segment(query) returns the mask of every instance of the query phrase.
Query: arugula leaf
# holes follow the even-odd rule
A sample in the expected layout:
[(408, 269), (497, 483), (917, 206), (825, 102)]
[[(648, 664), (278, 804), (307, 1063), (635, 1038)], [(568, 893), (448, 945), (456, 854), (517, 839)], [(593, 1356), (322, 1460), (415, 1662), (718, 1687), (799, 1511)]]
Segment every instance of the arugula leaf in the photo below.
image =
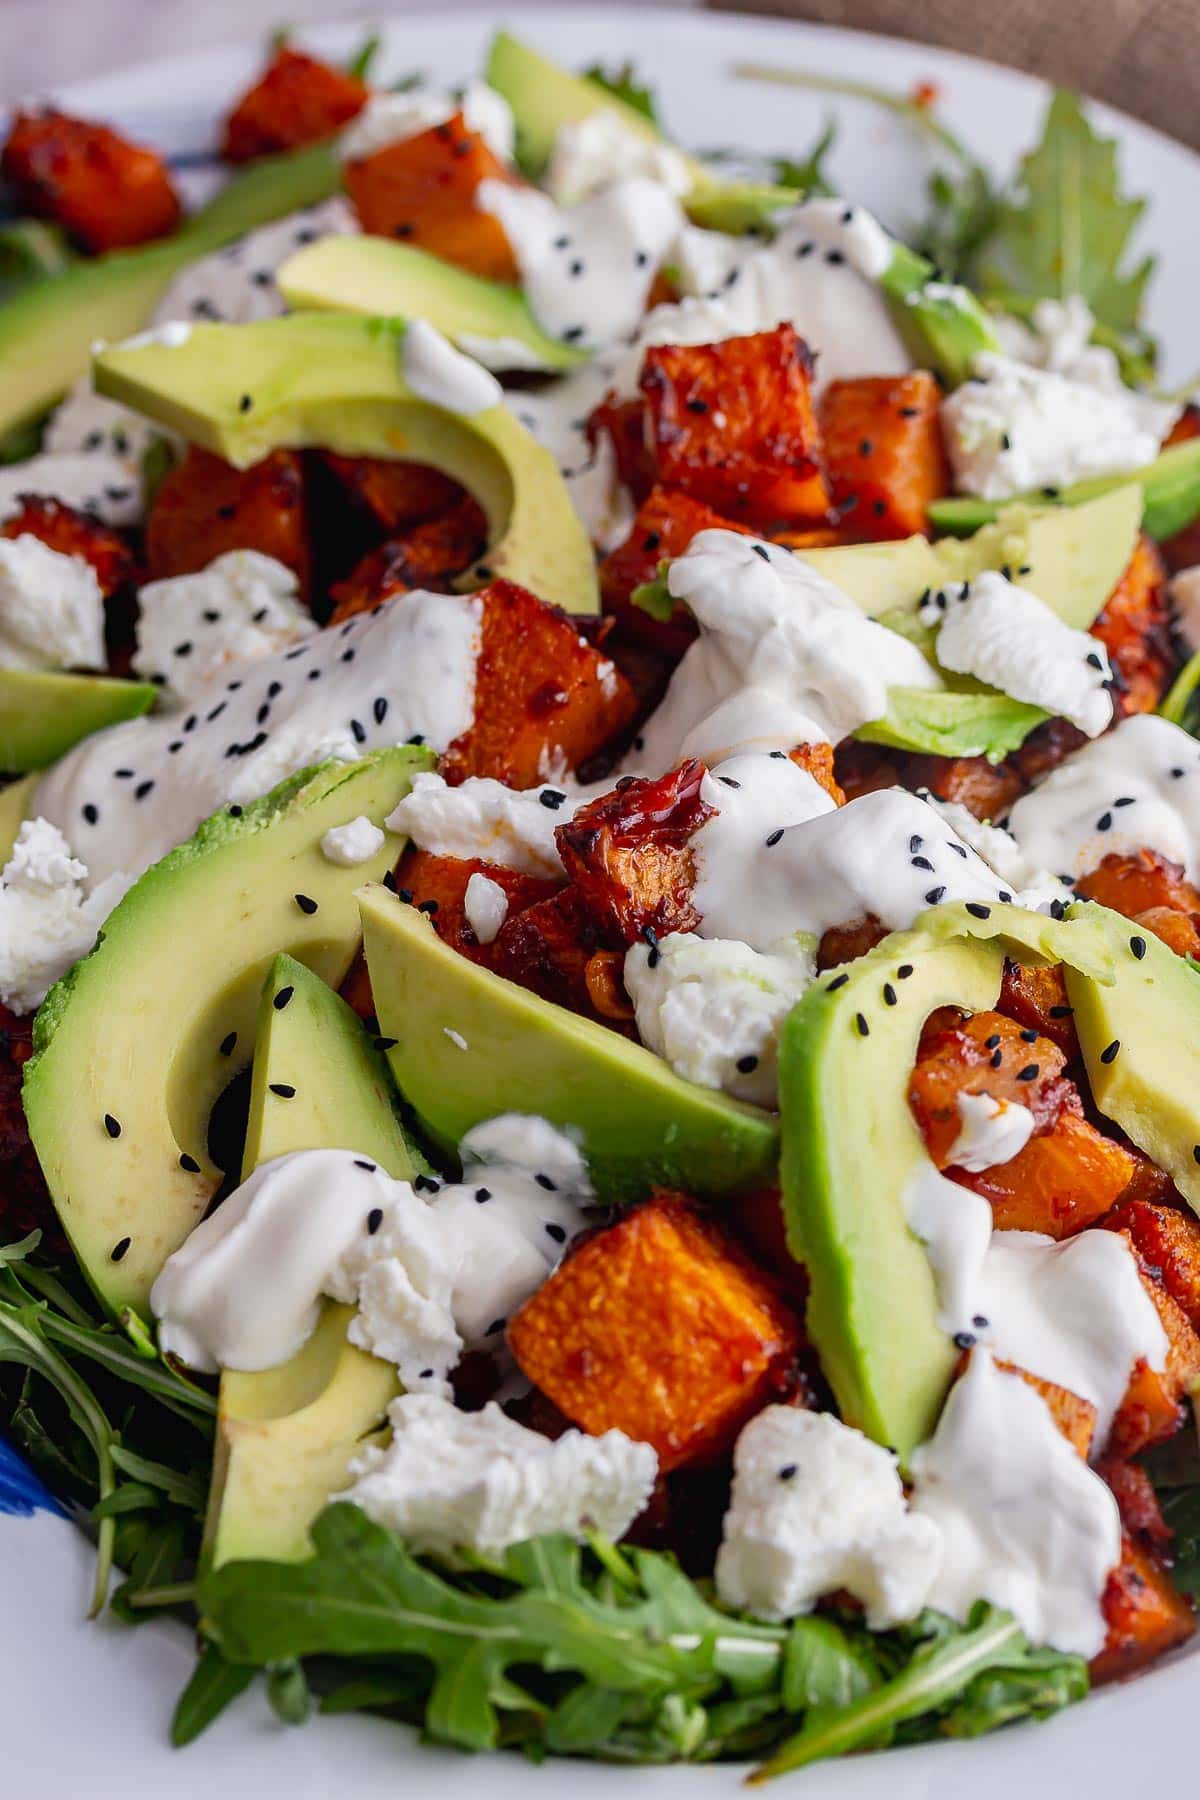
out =
[(1176, 1587), (1200, 1601), (1200, 1484), (1169, 1489), (1160, 1495), (1164, 1521), (1175, 1532), (1173, 1577)]
[(177, 1747), (184, 1747), (200, 1736), (230, 1704), (244, 1692), (255, 1678), (255, 1669), (227, 1661), (215, 1646), (209, 1645), (203, 1652), (175, 1708), (171, 1731), (171, 1742)]
[(1145, 210), (1145, 201), (1124, 196), (1119, 183), (1116, 142), (1101, 137), (1090, 125), (1077, 94), (1058, 88), (1050, 103), (1040, 143), (1022, 161), (1014, 192), (1001, 206), (996, 227), (983, 249), (977, 274), (985, 291), (1003, 304), (1006, 295), (1031, 298), (1083, 296), (1099, 322), (1122, 334), (1136, 329), (1155, 260), (1148, 256), (1129, 266), (1130, 239)]
[(590, 65), (583, 71), (584, 77), (635, 110), (656, 128), (661, 124), (653, 89), (638, 80), (635, 66), (631, 59), (610, 69), (600, 62)]
[(824, 173), (824, 162), (834, 145), (837, 133), (837, 122), (831, 117), (807, 154), (798, 159), (781, 156), (771, 159), (771, 178), (774, 185), (797, 189), (809, 196), (829, 196), (836, 192)]

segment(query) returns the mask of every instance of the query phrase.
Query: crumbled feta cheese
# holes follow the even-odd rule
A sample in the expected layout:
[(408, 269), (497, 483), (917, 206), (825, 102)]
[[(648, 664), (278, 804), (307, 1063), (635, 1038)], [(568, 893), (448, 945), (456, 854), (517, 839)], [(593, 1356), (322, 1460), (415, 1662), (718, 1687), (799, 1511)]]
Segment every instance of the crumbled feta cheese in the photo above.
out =
[(133, 668), (145, 678), (159, 681), (165, 696), (183, 703), (200, 693), (232, 663), (245, 664), (278, 653), (315, 635), (319, 627), (297, 597), (298, 583), (295, 572), (275, 559), (254, 550), (237, 550), (218, 557), (201, 572), (154, 581), (141, 589)]
[(42, 453), (26, 461), (0, 468), (0, 523), (19, 512), (22, 496), (29, 494), (51, 496), (116, 527), (139, 523), (144, 506), (140, 471), (130, 458), (104, 450), (75, 452)]
[(119, 874), (98, 885), (90, 895), (85, 891), (88, 872), (56, 827), (40, 816), (22, 823), (8, 863), (0, 876), (0, 1001), (17, 1015), (37, 1010), (52, 985), (93, 948), (99, 929), (130, 883)]
[(373, 92), (364, 108), (338, 138), (334, 150), (341, 163), (358, 161), (445, 123), (461, 112), (467, 130), (482, 137), (495, 156), (509, 164), (514, 156), (515, 126), (511, 109), (502, 95), (485, 83), (473, 80), (466, 85), (460, 99), (442, 92)]
[(1175, 628), (1180, 638), (1191, 654), (1200, 648), (1200, 564), (1184, 569), (1175, 575), (1170, 585), (1170, 597), (1173, 604)]
[(356, 867), (372, 859), (385, 843), (385, 833), (363, 814), (343, 825), (331, 828), (321, 837), (321, 852), (327, 860), (341, 867)]
[(1153, 714), (1134, 714), (1068, 758), (1013, 806), (1008, 825), (1029, 865), (1053, 870), (1073, 879), (1097, 867), (1106, 854), (1135, 854), (1145, 846), (1183, 867), (1190, 881), (1200, 878), (1200, 757), (1195, 740), (1179, 727)]
[(1178, 407), (1137, 393), (1103, 377), (1091, 363), (1068, 375), (989, 352), (976, 360), (975, 375), (942, 401), (942, 418), (957, 491), (999, 501), (1030, 490), (1067, 485), (1092, 476), (1136, 470), (1155, 458), (1178, 413)]
[(513, 790), (490, 778), (471, 777), (453, 788), (439, 775), (426, 771), (415, 776), (411, 790), (386, 820), (389, 829), (408, 837), (417, 847), (435, 855), (487, 861), (533, 876), (553, 877), (563, 872), (554, 836), (556, 827), (572, 818), (576, 803), (571, 797), (549, 806), (539, 798), (543, 792), (560, 793), (552, 789)]
[(1060, 1432), (1043, 1398), (1020, 1375), (999, 1369), (987, 1352), (975, 1349), (964, 1376), (952, 1388), (934, 1437), (912, 1457), (913, 1491), (910, 1518), (934, 1526), (944, 1548), (928, 1592), (928, 1604), (963, 1622), (980, 1598), (1013, 1612), (1032, 1643), (1091, 1658), (1102, 1648), (1107, 1632), (1101, 1602), (1108, 1575), (1121, 1558), (1121, 1525), (1114, 1496)]
[(776, 1054), (780, 1030), (792, 1006), (815, 977), (815, 960), (810, 946), (791, 941), (766, 954), (743, 943), (671, 932), (652, 948), (639, 942), (625, 954), (624, 984), (634, 1005), (641, 1042), (667, 1060), (679, 1075), (701, 1086), (723, 1090), (743, 1100), (772, 1109), (778, 1105)]
[(464, 916), (480, 945), (490, 945), (496, 939), (507, 917), (509, 902), (505, 889), (497, 882), (477, 871), (470, 876), (464, 893)]
[(401, 350), (404, 379), (410, 389), (421, 398), (445, 410), (466, 416), (473, 416), (500, 403), (504, 393), (498, 381), (487, 370), (452, 346), (442, 334), (426, 321), (415, 318), (406, 325)]
[(732, 1496), (715, 1571), (718, 1592), (724, 1604), (769, 1619), (785, 1619), (811, 1611), (819, 1598), (843, 1588), (865, 1603), (868, 1628), (879, 1631), (914, 1617), (924, 1606), (941, 1557), (941, 1531), (935, 1523), (908, 1511), (894, 1455), (829, 1414), (772, 1404), (750, 1421), (740, 1434), (735, 1451)]
[(48, 421), (43, 441), (43, 452), (52, 455), (104, 455), (120, 459), (130, 479), (136, 479), (140, 485), (140, 461), (152, 444), (163, 435), (161, 429), (131, 409), (94, 393), (90, 374), (85, 374), (76, 383)]
[(15, 670), (105, 669), (106, 664), (103, 597), (96, 574), (86, 559), (56, 551), (29, 533), (13, 539), (0, 539), (0, 668)]
[(592, 1437), (572, 1429), (552, 1441), (508, 1418), (494, 1401), (477, 1413), (462, 1413), (444, 1399), (413, 1394), (400, 1396), (388, 1411), (393, 1436), (387, 1448), (367, 1447), (349, 1467), (355, 1483), (344, 1496), (417, 1550), (449, 1554), (464, 1548), (485, 1556), (500, 1556), (511, 1544), (556, 1531), (581, 1538), (589, 1525), (611, 1538), (621, 1537), (648, 1501), (658, 1471), (655, 1450), (614, 1430)]
[(921, 622), (938, 628), (935, 653), (942, 668), (969, 675), (1016, 699), (1040, 707), (1053, 716), (1064, 716), (1090, 737), (1096, 737), (1112, 723), (1111, 668), (1104, 644), (1088, 633), (1070, 628), (1039, 597), (995, 571), (987, 571), (959, 587), (937, 591), (920, 608)]
[(615, 111), (603, 107), (579, 119), (563, 122), (556, 132), (545, 184), (557, 205), (570, 208), (598, 190), (634, 175), (660, 183), (672, 196), (683, 197), (695, 184), (685, 156), (668, 144), (632, 130)]
[(189, 264), (168, 286), (151, 320), (151, 328), (178, 323), (216, 321), (244, 323), (280, 315), (285, 307), (274, 278), (281, 266), (295, 251), (323, 237), (358, 233), (359, 228), (353, 208), (340, 196), (259, 228), (222, 249)]
[(962, 1092), (956, 1099), (961, 1126), (946, 1157), (946, 1165), (972, 1172), (980, 1172), (1008, 1162), (1022, 1150), (1032, 1135), (1035, 1121), (1029, 1107), (984, 1093), (974, 1094)]

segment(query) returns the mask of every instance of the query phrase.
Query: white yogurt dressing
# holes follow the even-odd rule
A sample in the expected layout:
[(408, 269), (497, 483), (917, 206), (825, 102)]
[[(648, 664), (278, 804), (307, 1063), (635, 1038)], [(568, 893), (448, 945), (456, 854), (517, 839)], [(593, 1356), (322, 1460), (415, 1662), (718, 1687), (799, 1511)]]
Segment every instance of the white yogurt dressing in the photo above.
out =
[(937, 629), (935, 653), (942, 668), (971, 676), (1012, 697), (1043, 708), (1048, 714), (1065, 717), (1093, 739), (1113, 722), (1112, 671), (1105, 646), (1089, 633), (1069, 627), (1037, 596), (994, 570), (952, 588), (938, 590), (919, 608), (920, 621)]
[(403, 375), (408, 386), (421, 398), (444, 410), (463, 416), (473, 416), (500, 403), (504, 393), (495, 377), (468, 356), (455, 349), (442, 334), (424, 320), (414, 319), (405, 328), (401, 349)]
[(964, 1376), (953, 1386), (934, 1437), (913, 1455), (911, 1513), (938, 1526), (942, 1541), (942, 1562), (928, 1594), (928, 1603), (963, 1622), (980, 1597), (1012, 1612), (1032, 1642), (1091, 1658), (1102, 1649), (1107, 1632), (1100, 1603), (1109, 1573), (1121, 1559), (1121, 1524), (1114, 1496), (1060, 1433), (1044, 1400), (1020, 1376), (998, 1369), (989, 1354), (976, 1349)]
[(565, 208), (576, 204), (598, 190), (629, 177), (640, 176), (655, 181), (679, 198), (696, 184), (686, 158), (670, 144), (632, 131), (617, 112), (601, 107), (581, 119), (564, 121), (556, 132), (545, 184), (554, 201)]
[(80, 510), (93, 514), (107, 524), (124, 527), (140, 521), (143, 505), (141, 474), (134, 458), (102, 449), (94, 451), (43, 453), (23, 462), (0, 468), (0, 524), (19, 512), (22, 496), (29, 494), (51, 497)]
[(477, 599), (416, 591), (277, 654), (213, 678), (202, 701), (194, 695), (191, 710), (152, 715), (110, 728), (87, 738), (40, 779), (31, 804), (59, 827), (97, 880), (118, 871), (140, 874), (225, 803), (244, 804), (261, 796), (290, 774), (333, 757), (351, 761), (372, 750), (418, 739), (441, 751), (472, 724), (480, 610)]
[(243, 323), (280, 315), (285, 308), (275, 280), (278, 269), (296, 250), (325, 237), (358, 233), (359, 228), (351, 205), (340, 196), (254, 230), (233, 243), (185, 267), (169, 285), (152, 316), (151, 327), (195, 320)]
[(437, 773), (423, 772), (415, 777), (410, 791), (399, 803), (387, 820), (389, 828), (408, 837), (416, 847), (438, 856), (485, 860), (531, 876), (549, 877), (562, 876), (563, 867), (554, 836), (556, 828), (571, 818), (580, 799), (548, 786), (518, 792), (491, 778), (471, 777), (453, 788)]
[(255, 550), (238, 550), (219, 556), (202, 571), (149, 583), (140, 590), (137, 647), (132, 660), (136, 673), (159, 684), (164, 700), (185, 705), (191, 696), (204, 696), (219, 676), (232, 673), (231, 664), (248, 664), (287, 649), (316, 635), (319, 627), (298, 598), (298, 578), (288, 566)]
[(1200, 876), (1200, 752), (1194, 739), (1179, 727), (1156, 715), (1137, 713), (1120, 722), (1114, 730), (1070, 756), (1012, 808), (1008, 826), (1029, 863), (1075, 879), (1097, 866), (1106, 854), (1132, 854), (1147, 846), (1183, 868), (1191, 880)]
[(1012, 1160), (1027, 1144), (1033, 1132), (1035, 1120), (1029, 1108), (1008, 1100), (985, 1094), (960, 1093), (957, 1100), (960, 1127), (946, 1159), (948, 1165), (970, 1172), (980, 1172)]
[(405, 92), (374, 91), (361, 111), (336, 140), (335, 153), (341, 163), (363, 160), (398, 142), (402, 142), (445, 123), (460, 113), (468, 130), (482, 137), (497, 158), (506, 164), (513, 160), (515, 128), (511, 109), (503, 96), (485, 83), (473, 80), (466, 85), (459, 99), (447, 93), (427, 91)]

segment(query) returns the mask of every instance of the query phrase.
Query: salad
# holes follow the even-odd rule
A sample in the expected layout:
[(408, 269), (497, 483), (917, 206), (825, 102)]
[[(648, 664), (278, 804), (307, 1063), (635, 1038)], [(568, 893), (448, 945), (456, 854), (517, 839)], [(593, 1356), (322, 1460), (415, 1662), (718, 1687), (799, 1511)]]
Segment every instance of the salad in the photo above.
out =
[(631, 70), (572, 74), (501, 32), (483, 74), (453, 94), (326, 65), (283, 41), (223, 125), (228, 184), (188, 214), (164, 159), (100, 123), (34, 109), (12, 119), (0, 161), (13, 212), (0, 231), (0, 1161), (0, 1422), (96, 1540), (95, 1612), (190, 1622), (200, 1651), (172, 1729), (187, 1744), (258, 1678), (281, 1718), (370, 1710), (454, 1746), (632, 1762), (745, 1760), (759, 1781), (830, 1756), (1039, 1720), (1188, 1643), (1200, 1587), (1200, 784), (1200, 410), (1158, 386), (1128, 241), (1139, 210), (1073, 96), (1055, 95), (1040, 144), (1000, 186), (917, 100), (881, 96), (938, 150), (926, 218), (898, 236), (826, 182), (823, 143), (762, 168), (677, 148)]

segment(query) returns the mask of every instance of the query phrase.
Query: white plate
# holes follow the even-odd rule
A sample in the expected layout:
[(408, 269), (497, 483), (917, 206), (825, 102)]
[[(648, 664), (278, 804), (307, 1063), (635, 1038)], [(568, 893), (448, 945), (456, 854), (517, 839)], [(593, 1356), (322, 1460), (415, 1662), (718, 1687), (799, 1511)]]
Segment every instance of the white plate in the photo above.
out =
[[(4, 1793), (16, 1800), (122, 1800), (150, 1793), (182, 1800), (315, 1800), (348, 1791), (357, 1799), (511, 1800), (534, 1796), (613, 1800), (636, 1789), (640, 1800), (690, 1800), (739, 1792), (740, 1773), (731, 1768), (621, 1770), (552, 1760), (538, 1770), (515, 1758), (468, 1758), (418, 1745), (410, 1733), (374, 1719), (320, 1720), (300, 1732), (274, 1724), (260, 1699), (249, 1697), (188, 1752), (173, 1753), (165, 1741), (170, 1711), (193, 1661), (187, 1634), (161, 1622), (136, 1629), (84, 1623), (90, 1553), (82, 1536), (29, 1492), (0, 1444), (0, 1514), (32, 1497), (34, 1512), (13, 1511), (0, 1522), (0, 1714)], [(919, 208), (925, 159), (905, 129), (867, 104), (728, 80), (729, 65), (746, 59), (877, 82), (899, 91), (936, 81), (944, 118), (987, 160), (1007, 169), (1036, 136), (1046, 90), (1024, 76), (945, 52), (833, 29), (753, 19), (616, 8), (509, 14), (511, 27), (568, 65), (633, 58), (659, 91), (672, 134), (691, 147), (737, 146), (776, 153), (805, 151), (831, 111), (843, 122), (830, 169), (843, 190), (901, 229)], [(809, 1800), (960, 1800), (1008, 1800), (1086, 1786), (1088, 1800), (1109, 1800), (1182, 1775), (1195, 1759), (1193, 1706), (1200, 1671), (1200, 1648), (1143, 1680), (1104, 1692), (1042, 1726), (1023, 1726), (982, 1741), (925, 1747), (816, 1768), (792, 1779)], [(76, 85), (55, 96), (72, 109), (119, 121), (175, 155), (196, 155), (212, 145), (215, 122), (261, 62), (260, 44), (194, 54)], [(1153, 197), (1144, 243), (1170, 247), (1153, 289), (1149, 322), (1165, 343), (1167, 377), (1180, 380), (1197, 366), (1195, 294), (1200, 286), (1200, 233), (1171, 234), (1169, 217), (1191, 218), (1199, 159), (1149, 128), (1098, 108), (1100, 122), (1120, 136), (1128, 188)], [(386, 31), (379, 80), (418, 68), (449, 84), (478, 69), (492, 26), (488, 16), (459, 14), (433, 25), (399, 19)], [(363, 29), (341, 25), (305, 35), (316, 50), (346, 56), (362, 41)]]

